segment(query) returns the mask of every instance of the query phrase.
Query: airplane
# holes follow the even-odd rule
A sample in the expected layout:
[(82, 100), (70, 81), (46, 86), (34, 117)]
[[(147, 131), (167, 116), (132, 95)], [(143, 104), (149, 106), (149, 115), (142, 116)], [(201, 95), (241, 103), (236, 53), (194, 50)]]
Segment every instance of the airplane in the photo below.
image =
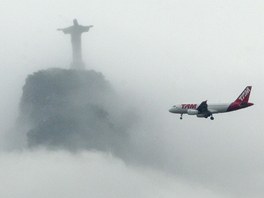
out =
[(196, 104), (186, 104), (174, 105), (171, 109), (170, 107), (169, 112), (178, 114), (182, 115), (180, 117), (181, 120), (183, 114), (194, 115), (195, 115), (199, 118), (206, 118), (210, 117), (211, 120), (214, 120), (213, 114), (229, 112), (245, 108), (254, 105), (253, 103), (248, 102), (250, 95), (252, 86), (247, 86), (235, 101), (231, 103), (221, 104), (207, 104), (207, 100), (202, 102), (200, 105)]

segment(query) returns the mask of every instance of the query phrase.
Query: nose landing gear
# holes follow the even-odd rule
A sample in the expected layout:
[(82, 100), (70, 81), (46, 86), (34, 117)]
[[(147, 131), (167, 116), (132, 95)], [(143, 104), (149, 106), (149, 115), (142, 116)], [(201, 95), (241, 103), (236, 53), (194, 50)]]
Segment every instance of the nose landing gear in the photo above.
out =
[(214, 120), (214, 117), (212, 116), (209, 118), (212, 120)]
[(182, 115), (184, 114), (181, 114), (180, 119), (182, 120), (183, 119)]

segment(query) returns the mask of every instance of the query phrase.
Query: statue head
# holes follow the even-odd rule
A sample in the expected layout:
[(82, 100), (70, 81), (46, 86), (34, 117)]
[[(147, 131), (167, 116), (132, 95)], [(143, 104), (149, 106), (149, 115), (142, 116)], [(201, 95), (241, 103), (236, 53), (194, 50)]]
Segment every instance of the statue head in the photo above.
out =
[(77, 19), (75, 19), (74, 18), (73, 23), (75, 26), (79, 25)]

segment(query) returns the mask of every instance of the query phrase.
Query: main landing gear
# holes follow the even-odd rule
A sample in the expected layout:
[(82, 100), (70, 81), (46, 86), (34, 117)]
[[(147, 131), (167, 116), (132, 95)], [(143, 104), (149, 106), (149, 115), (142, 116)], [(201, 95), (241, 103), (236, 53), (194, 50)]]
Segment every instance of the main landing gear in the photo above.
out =
[[(212, 116), (211, 114), (210, 119), (210, 120), (214, 120), (213, 114)], [(183, 118), (183, 114), (180, 115), (180, 120), (184, 119)], [(206, 118), (210, 117), (209, 116), (204, 117)]]

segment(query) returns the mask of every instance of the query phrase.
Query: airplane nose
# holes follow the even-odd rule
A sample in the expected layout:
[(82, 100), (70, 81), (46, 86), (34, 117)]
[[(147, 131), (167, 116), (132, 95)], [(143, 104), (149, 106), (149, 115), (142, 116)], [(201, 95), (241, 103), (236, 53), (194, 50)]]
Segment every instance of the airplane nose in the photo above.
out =
[(169, 111), (170, 113), (174, 113), (174, 108), (170, 108)]

